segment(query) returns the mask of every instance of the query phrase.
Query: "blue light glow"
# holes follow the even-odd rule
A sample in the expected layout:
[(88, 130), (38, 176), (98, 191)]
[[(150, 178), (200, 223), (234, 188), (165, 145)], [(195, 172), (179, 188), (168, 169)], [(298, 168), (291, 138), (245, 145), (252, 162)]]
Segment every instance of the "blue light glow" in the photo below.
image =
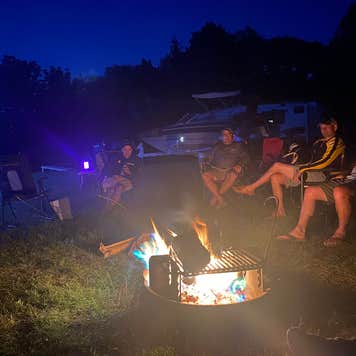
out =
[(243, 291), (246, 287), (246, 280), (243, 278), (237, 278), (231, 283), (230, 288), (231, 292), (235, 294), (239, 292), (239, 291)]

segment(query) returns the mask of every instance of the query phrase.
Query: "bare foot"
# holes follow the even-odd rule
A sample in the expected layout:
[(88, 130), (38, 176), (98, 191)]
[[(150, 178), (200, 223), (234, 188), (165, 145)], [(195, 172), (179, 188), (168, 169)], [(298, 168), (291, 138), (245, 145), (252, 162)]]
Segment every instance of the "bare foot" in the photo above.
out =
[(272, 214), (272, 218), (281, 218), (286, 217), (286, 213), (285, 210), (279, 210), (277, 211)]
[(216, 206), (217, 209), (220, 209), (226, 207), (227, 205), (226, 201), (223, 199), (221, 199)]
[(238, 193), (251, 196), (255, 194), (255, 189), (251, 187), (253, 186), (248, 185), (247, 186), (243, 186), (233, 187), (233, 190), (237, 193)]

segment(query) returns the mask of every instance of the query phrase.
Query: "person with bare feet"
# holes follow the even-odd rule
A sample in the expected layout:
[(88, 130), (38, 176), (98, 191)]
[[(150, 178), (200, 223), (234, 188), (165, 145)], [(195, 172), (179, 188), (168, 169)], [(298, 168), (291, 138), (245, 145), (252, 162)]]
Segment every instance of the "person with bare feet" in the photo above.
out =
[(231, 188), (237, 179), (241, 177), (245, 172), (249, 162), (249, 158), (243, 143), (234, 142), (234, 133), (231, 128), (226, 128), (221, 131), (222, 141), (214, 145), (207, 162), (208, 169), (202, 173), (202, 178), (205, 185), (211, 193), (212, 197), (210, 201), (210, 205), (219, 208), (224, 207), (226, 203), (224, 196)]
[(305, 234), (308, 223), (310, 219), (314, 214), (316, 201), (321, 201), (335, 204), (336, 211), (338, 218), (338, 226), (334, 233), (323, 243), (325, 247), (334, 247), (345, 241), (346, 229), (350, 219), (351, 211), (351, 198), (356, 194), (356, 167), (355, 165), (350, 174), (344, 178), (337, 178), (328, 182), (323, 183), (319, 186), (308, 187), (305, 192), (304, 198), (298, 222), (296, 226), (287, 234), (278, 236), (277, 240), (290, 240), (302, 242), (305, 241)]
[(277, 162), (272, 165), (259, 179), (252, 184), (240, 187), (234, 187), (235, 192), (248, 195), (254, 195), (257, 188), (269, 182), (271, 183), (273, 195), (277, 197), (279, 201), (278, 208), (276, 214), (277, 217), (282, 217), (286, 215), (283, 199), (283, 187), (291, 187), (300, 185), (300, 177), (304, 172), (312, 170), (322, 170), (326, 168), (331, 169), (339, 164), (340, 160), (343, 155), (345, 147), (343, 140), (336, 135), (338, 126), (336, 120), (331, 117), (325, 117), (319, 124), (320, 130), (323, 138), (316, 141), (313, 145), (312, 157), (309, 163), (297, 165), (288, 164)]
[(122, 145), (120, 152), (111, 155), (109, 163), (105, 169), (105, 176), (102, 183), (102, 188), (104, 193), (107, 197), (107, 203), (105, 209), (109, 211), (116, 206), (120, 204), (122, 194), (134, 188), (134, 181), (137, 174), (138, 166), (138, 161), (131, 143), (125, 141)]

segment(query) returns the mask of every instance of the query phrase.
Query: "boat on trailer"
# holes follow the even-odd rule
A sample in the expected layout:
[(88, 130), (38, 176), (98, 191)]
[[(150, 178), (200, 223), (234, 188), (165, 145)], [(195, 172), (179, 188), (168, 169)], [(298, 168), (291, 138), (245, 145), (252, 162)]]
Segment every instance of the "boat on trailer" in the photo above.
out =
[[(155, 149), (162, 154), (170, 155), (195, 154), (209, 150), (214, 143), (218, 140), (221, 129), (225, 127), (232, 127), (236, 132), (238, 137), (242, 127), (249, 126), (255, 135), (266, 136), (271, 128), (277, 129), (279, 136), (286, 136), (296, 132), (308, 142), (315, 133), (316, 125), (320, 116), (320, 105), (315, 102), (300, 102), (268, 103), (256, 105), (252, 116), (246, 105), (242, 105), (240, 101), (240, 91), (231, 91), (227, 92), (212, 92), (200, 94), (193, 94), (192, 98), (198, 101), (204, 108), (204, 112), (183, 115), (176, 123), (141, 134), (142, 141)], [(212, 108), (212, 102), (220, 104)]]

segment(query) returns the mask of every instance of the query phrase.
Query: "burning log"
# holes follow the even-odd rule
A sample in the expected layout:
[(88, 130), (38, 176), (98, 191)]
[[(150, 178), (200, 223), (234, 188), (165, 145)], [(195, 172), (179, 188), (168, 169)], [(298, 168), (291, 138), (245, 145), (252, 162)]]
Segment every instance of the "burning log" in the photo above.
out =
[(184, 270), (192, 272), (197, 271), (206, 266), (210, 261), (210, 254), (208, 250), (202, 245), (198, 238), (196, 231), (190, 226), (182, 226), (178, 227), (174, 227), (175, 235), (172, 240), (172, 248), (174, 252), (183, 265)]
[(109, 245), (106, 246), (102, 243), (100, 243), (99, 250), (104, 256), (104, 258), (117, 254), (127, 249), (128, 249), (135, 239), (134, 237)]

